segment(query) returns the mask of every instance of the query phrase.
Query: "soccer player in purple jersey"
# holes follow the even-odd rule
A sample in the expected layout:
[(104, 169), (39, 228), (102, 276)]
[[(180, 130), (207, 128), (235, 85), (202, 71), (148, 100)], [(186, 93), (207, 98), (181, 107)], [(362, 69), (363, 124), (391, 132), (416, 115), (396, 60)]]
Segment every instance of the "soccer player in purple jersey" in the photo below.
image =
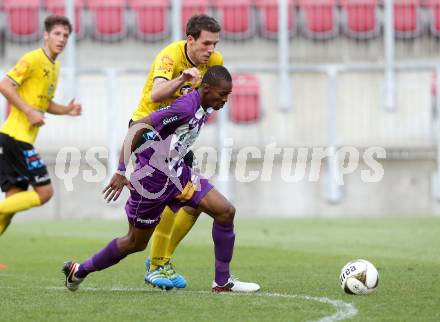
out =
[[(104, 269), (116, 264), (128, 255), (145, 249), (156, 226), (159, 222), (162, 211), (167, 206), (176, 211), (183, 206), (190, 206), (208, 214), (214, 219), (212, 230), (215, 255), (215, 278), (212, 284), (213, 292), (254, 292), (259, 290), (260, 286), (254, 283), (241, 282), (231, 276), (229, 266), (232, 259), (235, 237), (233, 221), (234, 221), (235, 209), (224, 196), (219, 193), (207, 180), (184, 163), (183, 158), (198, 136), (201, 129), (212, 111), (221, 109), (225, 104), (232, 89), (231, 75), (225, 67), (217, 65), (209, 68), (203, 78), (200, 88), (176, 100), (169, 106), (159, 110), (134, 123), (128, 133), (121, 152), (119, 169), (103, 192), (107, 201), (117, 200), (125, 185), (130, 189), (130, 195), (125, 208), (130, 228), (126, 236), (114, 239), (104, 248), (81, 264), (70, 261), (64, 264), (65, 284), (69, 290), (75, 291), (88, 274)], [(135, 170), (128, 181), (122, 166), (126, 165), (135, 147), (139, 146), (142, 138), (146, 141), (135, 151), (138, 159)], [(149, 272), (149, 280), (154, 285), (155, 276), (160, 277), (156, 270)], [(163, 289), (173, 289), (173, 284), (170, 280), (168, 285), (160, 284)]]
[[(156, 56), (150, 68), (139, 103), (131, 118), (132, 123), (146, 117), (153, 112), (169, 105), (178, 98), (199, 87), (202, 78), (208, 68), (215, 65), (223, 65), (223, 57), (216, 49), (220, 36), (221, 26), (214, 18), (203, 14), (192, 16), (188, 21), (186, 27), (186, 39), (173, 42), (161, 50)], [(181, 274), (177, 273), (172, 262), (172, 256), (178, 245), (194, 225), (200, 213), (191, 207), (183, 207), (175, 214), (169, 207), (165, 207), (159, 223), (156, 227), (150, 242), (150, 253), (145, 262), (146, 266), (146, 274), (144, 278), (147, 282), (148, 273), (155, 270), (159, 267), (163, 267), (161, 279), (155, 279), (155, 284), (170, 283), (167, 279), (171, 280), (175, 288), (185, 288), (187, 284), (186, 280)], [(184, 158), (185, 163), (190, 166), (194, 166), (195, 162), (191, 149)]]

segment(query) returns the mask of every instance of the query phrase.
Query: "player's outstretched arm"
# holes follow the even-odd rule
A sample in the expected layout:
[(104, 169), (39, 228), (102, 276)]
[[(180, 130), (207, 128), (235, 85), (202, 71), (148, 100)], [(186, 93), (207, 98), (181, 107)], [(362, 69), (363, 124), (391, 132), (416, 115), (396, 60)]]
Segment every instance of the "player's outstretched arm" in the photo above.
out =
[(17, 91), (17, 84), (7, 77), (4, 77), (0, 82), (0, 92), (8, 101), (10, 103), (20, 110), (25, 113), (27, 117), (30, 124), (34, 126), (41, 126), (45, 124), (43, 114), (36, 109), (32, 106), (28, 105), (19, 95)]
[(130, 159), (131, 155), (141, 141), (142, 136), (145, 131), (153, 129), (152, 123), (148, 117), (146, 117), (133, 123), (129, 129), (124, 141), (120, 154), (118, 169), (107, 186), (103, 189), (104, 198), (107, 202), (116, 201), (119, 197), (122, 191), (125, 186), (132, 191), (133, 188), (125, 175), (126, 167)]
[(57, 115), (64, 115), (77, 116), (81, 115), (82, 109), (82, 105), (76, 102), (75, 103), (75, 99), (73, 99), (67, 104), (69, 105), (63, 105), (56, 103), (52, 100), (50, 104), (48, 110), (49, 113)]
[(168, 80), (164, 78), (156, 78), (153, 83), (153, 87), (151, 93), (151, 100), (156, 103), (160, 102), (173, 96), (174, 93), (186, 82), (197, 83), (201, 77), (200, 72), (196, 67), (194, 67), (184, 70), (180, 76), (171, 80)]

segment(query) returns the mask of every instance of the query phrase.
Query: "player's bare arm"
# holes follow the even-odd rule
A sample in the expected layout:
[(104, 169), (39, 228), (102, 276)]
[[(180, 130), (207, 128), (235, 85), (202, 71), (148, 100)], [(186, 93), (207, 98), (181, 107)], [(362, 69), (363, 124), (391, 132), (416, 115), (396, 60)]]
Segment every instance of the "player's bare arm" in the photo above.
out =
[(151, 97), (152, 101), (156, 103), (169, 98), (175, 93), (177, 89), (181, 87), (185, 82), (197, 83), (201, 78), (200, 71), (195, 67), (193, 67), (188, 69), (184, 70), (180, 76), (176, 78), (171, 80), (167, 80), (163, 78), (156, 78), (153, 83), (153, 89), (152, 87)]
[(0, 82), (0, 91), (4, 97), (8, 100), (9, 103), (15, 106), (19, 109), (24, 113), (25, 113), (30, 123), (34, 126), (40, 127), (45, 124), (43, 114), (33, 107), (26, 103), (19, 95), (17, 91), (17, 85), (12, 80), (5, 76)]
[[(125, 169), (130, 157), (132, 153), (138, 145), (140, 141), (142, 136), (145, 131), (153, 128), (152, 122), (150, 120), (148, 116), (133, 123), (128, 132), (125, 138), (120, 154), (118, 170), (116, 172), (113, 176), (108, 185), (103, 189), (104, 198), (108, 203), (112, 201), (116, 201), (119, 197), (122, 191), (125, 186), (132, 191), (133, 188), (128, 180), (125, 175)], [(140, 124), (145, 124), (149, 126), (148, 128), (136, 126)], [(126, 153), (127, 150), (130, 153)]]
[(67, 104), (69, 105), (63, 105), (56, 103), (52, 100), (51, 102), (48, 109), (48, 113), (58, 115), (62, 115), (77, 116), (81, 115), (82, 109), (82, 105), (76, 102), (75, 103), (75, 99), (73, 99)]

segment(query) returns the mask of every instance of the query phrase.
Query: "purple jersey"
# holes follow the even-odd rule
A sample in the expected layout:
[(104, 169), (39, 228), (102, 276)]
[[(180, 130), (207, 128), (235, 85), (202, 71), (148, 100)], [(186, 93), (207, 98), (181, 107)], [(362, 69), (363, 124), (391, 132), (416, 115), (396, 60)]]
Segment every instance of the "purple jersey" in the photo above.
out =
[(135, 170), (131, 176), (130, 181), (135, 189), (131, 193), (126, 205), (126, 210), (129, 221), (136, 227), (149, 227), (154, 226), (159, 222), (161, 213), (167, 204), (174, 211), (186, 205), (196, 208), (202, 199), (213, 187), (208, 181), (200, 175), (193, 172), (191, 168), (183, 163), (183, 158), (194, 143), (213, 109), (209, 108), (206, 112), (200, 105), (201, 99), (198, 91), (194, 90), (190, 93), (179, 98), (169, 106), (152, 113), (149, 117), (155, 130), (145, 132), (144, 136), (147, 140), (136, 152), (138, 161)]
[(200, 106), (201, 100), (199, 91), (195, 90), (190, 93), (179, 98), (170, 105), (155, 112), (149, 115), (155, 131), (147, 132), (145, 136), (149, 139), (137, 152), (140, 166), (150, 166), (168, 175), (178, 175), (182, 172), (183, 158), (196, 140), (204, 123), (208, 120), (209, 115), (214, 110), (209, 107), (206, 111)]

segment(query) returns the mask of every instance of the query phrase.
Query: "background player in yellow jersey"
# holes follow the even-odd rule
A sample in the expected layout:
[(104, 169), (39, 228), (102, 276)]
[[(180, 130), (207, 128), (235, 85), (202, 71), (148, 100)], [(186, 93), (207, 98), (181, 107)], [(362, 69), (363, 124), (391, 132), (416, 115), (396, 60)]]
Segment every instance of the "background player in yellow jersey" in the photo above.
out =
[[(210, 66), (223, 65), (223, 59), (220, 53), (214, 49), (219, 41), (220, 26), (215, 19), (206, 15), (195, 15), (187, 22), (186, 31), (186, 40), (176, 41), (164, 48), (156, 57), (150, 69), (138, 108), (132, 115), (132, 121), (138, 121), (160, 108), (169, 105), (172, 101), (198, 87), (204, 74)], [(177, 288), (186, 288), (186, 281), (181, 275), (176, 273), (170, 261), (172, 254), (179, 243), (193, 226), (200, 213), (194, 209), (187, 207), (183, 208), (175, 215), (168, 206), (162, 214), (160, 223), (156, 228), (152, 238), (150, 257), (146, 259), (147, 273), (156, 269), (155, 280), (160, 282), (161, 278), (170, 279)], [(190, 152), (185, 157), (185, 164), (192, 166), (194, 153)], [(120, 172), (126, 169), (121, 165)]]
[[(68, 19), (61, 16), (50, 16), (45, 19), (44, 46), (25, 54), (0, 82), (0, 91), (11, 105), (11, 111), (6, 121), (0, 129), (0, 185), (2, 190), (6, 195), (6, 199), (0, 201), (0, 235), (5, 231), (15, 213), (46, 203), (53, 196), (53, 188), (45, 164), (33, 146), (40, 127), (45, 124), (44, 113), (47, 112), (52, 114), (78, 116), (81, 112), (81, 106), (72, 100), (67, 106), (58, 104), (52, 100), (55, 94), (60, 66), (56, 59), (66, 46), (72, 27)], [(28, 190), (29, 185), (33, 186), (33, 190)]]

